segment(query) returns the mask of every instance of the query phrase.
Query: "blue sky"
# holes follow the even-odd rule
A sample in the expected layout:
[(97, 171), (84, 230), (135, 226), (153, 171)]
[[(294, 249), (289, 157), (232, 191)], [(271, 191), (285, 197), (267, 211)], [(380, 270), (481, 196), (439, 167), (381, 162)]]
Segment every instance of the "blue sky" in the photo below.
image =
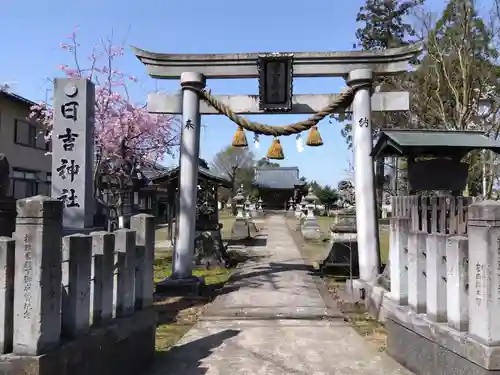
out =
[[(184, 53), (276, 52), (350, 50), (355, 42), (356, 14), (364, 0), (337, 1), (331, 0), (311, 0), (304, 2), (285, 0), (263, 0), (243, 1), (213, 0), (209, 1), (191, 0), (175, 1), (61, 0), (39, 1), (3, 1), (0, 17), (0, 31), (3, 53), (0, 62), (0, 83), (11, 83), (15, 92), (35, 101), (45, 99), (46, 78), (60, 76), (57, 66), (62, 63), (71, 63), (68, 55), (58, 47), (78, 24), (83, 58), (100, 37), (112, 36), (119, 43), (123, 41), (144, 49), (159, 52)], [(325, 146), (317, 148), (306, 147), (302, 153), (297, 152), (294, 136), (281, 139), (286, 158), (281, 164), (285, 166), (299, 166), (301, 175), (331, 186), (344, 177), (350, 156), (340, 132), (341, 124), (324, 121), (319, 125)], [(210, 162), (215, 153), (230, 143), (236, 126), (222, 116), (204, 116), (201, 122), (206, 125), (202, 133), (201, 156)], [(142, 82), (141, 88), (134, 89), (133, 97), (136, 102), (144, 102), (148, 91), (159, 89), (171, 91), (178, 89), (178, 81), (156, 81), (147, 76), (144, 67), (129, 50), (118, 67), (128, 74), (137, 76)], [(345, 85), (342, 79), (308, 79), (294, 79), (294, 93), (338, 93)], [(214, 94), (257, 94), (257, 80), (214, 80), (207, 83)], [(256, 120), (273, 125), (295, 122), (305, 116), (275, 115), (271, 116), (251, 116)], [(254, 150), (257, 157), (264, 157), (272, 138), (262, 137), (259, 150)], [(429, 0), (433, 8), (440, 8), (443, 0)], [(165, 160), (166, 164), (173, 164), (172, 160)]]

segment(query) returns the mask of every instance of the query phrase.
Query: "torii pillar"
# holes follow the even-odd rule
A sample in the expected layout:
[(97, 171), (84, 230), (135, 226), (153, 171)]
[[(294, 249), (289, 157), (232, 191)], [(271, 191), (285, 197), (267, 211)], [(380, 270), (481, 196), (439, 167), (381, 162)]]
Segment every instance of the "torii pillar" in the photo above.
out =
[[(364, 281), (374, 281), (378, 273), (380, 262), (378, 255), (378, 226), (376, 208), (373, 159), (370, 155), (373, 147), (371, 117), (371, 111), (409, 111), (409, 94), (405, 92), (386, 92), (372, 93), (373, 77), (391, 75), (406, 72), (409, 66), (409, 61), (422, 51), (422, 44), (413, 45), (379, 51), (321, 52), (293, 53), (293, 77), (347, 77), (347, 83), (357, 87), (351, 107), (343, 112), (352, 112), (355, 167), (355, 186), (360, 278)], [(261, 55), (256, 53), (232, 54), (175, 54), (155, 53), (133, 48), (135, 54), (146, 66), (149, 74), (154, 78), (169, 79), (178, 79), (185, 74), (196, 75), (208, 79), (259, 78), (258, 62)], [(178, 95), (150, 94), (148, 100), (148, 110), (153, 113), (172, 114), (183, 114), (183, 122), (195, 115), (186, 109), (195, 107), (185, 104), (186, 96)], [(287, 114), (312, 114), (330, 104), (339, 94), (325, 95), (293, 95), (291, 109)], [(252, 95), (217, 95), (216, 99), (231, 108), (234, 113), (243, 115), (252, 114), (270, 114), (260, 109), (258, 96)], [(194, 234), (179, 236), (176, 250), (183, 253), (175, 256), (174, 273), (186, 279), (191, 278), (192, 260), (194, 244), (190, 242)], [(195, 231), (187, 218), (195, 215), (195, 205), (185, 201), (184, 210), (180, 215), (185, 218), (184, 225), (179, 231)], [(181, 179), (181, 184), (188, 186), (196, 182), (190, 181), (192, 165), (181, 162), (181, 176), (185, 175), (187, 179)], [(219, 114), (202, 100), (199, 106), (199, 114)], [(181, 160), (187, 159), (182, 150), (197, 150), (199, 145), (186, 145), (182, 141)], [(185, 199), (194, 199), (190, 187), (184, 195)], [(192, 142), (199, 141), (199, 137), (188, 137)], [(185, 188), (180, 185), (180, 192)]]
[(357, 69), (349, 72), (348, 85), (360, 85), (355, 93), (352, 105), (352, 126), (353, 138), (356, 211), (357, 237), (358, 244), (360, 279), (367, 281), (374, 280), (379, 271), (380, 264), (378, 223), (376, 201), (376, 194), (374, 174), (374, 160), (370, 154), (373, 146), (371, 116), (371, 95), (373, 79), (372, 69)]

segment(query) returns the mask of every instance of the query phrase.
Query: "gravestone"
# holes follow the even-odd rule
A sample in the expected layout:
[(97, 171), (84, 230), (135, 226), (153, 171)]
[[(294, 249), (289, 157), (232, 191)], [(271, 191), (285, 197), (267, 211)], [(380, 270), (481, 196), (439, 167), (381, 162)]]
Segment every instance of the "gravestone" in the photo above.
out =
[(54, 85), (54, 116), (52, 146), (52, 197), (62, 201), (64, 206), (63, 215), (63, 227), (71, 229), (78, 229), (89, 228), (93, 226), (94, 206), (93, 189), (93, 168), (95, 137), (94, 133), (95, 129), (94, 117), (95, 111), (95, 88), (92, 82), (82, 78), (70, 79), (56, 78)]

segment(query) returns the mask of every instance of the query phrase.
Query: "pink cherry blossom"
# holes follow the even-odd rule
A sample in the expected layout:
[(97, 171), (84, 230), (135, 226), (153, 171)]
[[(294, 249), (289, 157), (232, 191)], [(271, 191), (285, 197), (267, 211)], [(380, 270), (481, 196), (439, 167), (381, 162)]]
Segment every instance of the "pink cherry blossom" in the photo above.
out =
[[(115, 46), (108, 40), (102, 40), (99, 46), (94, 46), (86, 61), (89, 66), (81, 66), (79, 55), (79, 45), (77, 41), (77, 34), (75, 30), (68, 38), (68, 42), (59, 44), (61, 48), (71, 55), (72, 65), (61, 63), (58, 68), (69, 78), (83, 77), (92, 80), (96, 87), (95, 121), (96, 131), (96, 142), (100, 149), (102, 157), (109, 158), (120, 154), (121, 141), (125, 140), (128, 153), (133, 153), (141, 165), (144, 161), (154, 161), (161, 160), (165, 154), (173, 155), (178, 143), (179, 126), (176, 117), (148, 113), (145, 105), (139, 105), (131, 101), (127, 84), (138, 84), (137, 78), (126, 74), (115, 67), (118, 59), (124, 55), (124, 48), (120, 46)], [(32, 107), (30, 117), (41, 124), (46, 133), (46, 141), (50, 140), (52, 134), (53, 118), (53, 109), (48, 102), (42, 102)]]

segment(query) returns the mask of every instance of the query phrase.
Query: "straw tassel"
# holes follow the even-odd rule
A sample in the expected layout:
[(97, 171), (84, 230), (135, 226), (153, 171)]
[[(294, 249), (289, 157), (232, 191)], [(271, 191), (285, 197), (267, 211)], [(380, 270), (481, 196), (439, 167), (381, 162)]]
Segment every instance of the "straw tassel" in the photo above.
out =
[(322, 146), (323, 142), (317, 126), (316, 126), (311, 127), (311, 128), (307, 138), (306, 145), (311, 147), (315, 147)]
[(268, 151), (267, 156), (268, 159), (280, 160), (284, 160), (284, 155), (282, 147), (278, 138), (274, 138), (274, 139)]
[(249, 145), (248, 144), (245, 133), (243, 127), (240, 126), (236, 131), (236, 132), (233, 138), (232, 145), (234, 147), (246, 147)]

